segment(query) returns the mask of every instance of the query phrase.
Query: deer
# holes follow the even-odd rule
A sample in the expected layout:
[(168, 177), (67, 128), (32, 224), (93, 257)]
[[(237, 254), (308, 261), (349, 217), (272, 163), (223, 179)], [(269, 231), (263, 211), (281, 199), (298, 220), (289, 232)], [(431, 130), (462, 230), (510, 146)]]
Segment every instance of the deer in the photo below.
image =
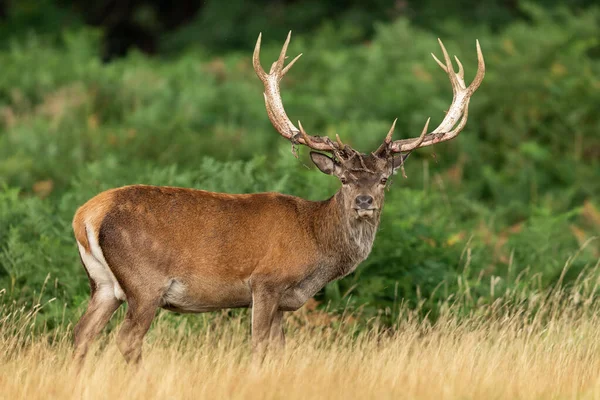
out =
[(352, 273), (369, 254), (374, 242), (384, 204), (384, 196), (389, 177), (403, 167), (406, 159), (414, 150), (453, 139), (462, 131), (467, 121), (469, 100), (482, 82), (485, 72), (484, 60), (478, 40), (476, 44), (478, 66), (475, 78), (469, 86), (465, 84), (463, 66), (456, 56), (457, 73), (442, 41), (438, 39), (444, 62), (431, 53), (435, 61), (448, 76), (453, 90), (453, 100), (440, 125), (429, 133), (429, 118), (418, 137), (392, 140), (396, 119), (379, 147), (371, 153), (362, 153), (343, 143), (337, 133), (334, 141), (327, 136), (309, 135), (298, 120), (297, 128), (286, 115), (280, 92), (280, 82), (302, 54), (285, 65), (287, 49), (291, 38), (290, 31), (277, 59), (267, 73), (260, 64), (261, 33), (257, 40), (252, 59), (255, 72), (264, 86), (264, 99), (268, 118), (278, 133), (293, 144), (310, 148), (310, 159), (323, 174), (335, 176), (341, 182), (338, 191), (327, 200), (313, 201), (278, 193), (233, 194), (212, 192), (189, 188), (142, 185), (130, 185), (101, 192), (81, 206), (75, 213), (72, 225), (81, 261), (89, 279), (91, 295), (87, 308), (74, 328), (74, 358), (80, 361), (84, 359), (90, 345), (122, 303), (128, 303), (126, 315), (117, 335), (117, 347), (128, 363), (138, 364), (141, 360), (143, 340), (159, 308), (179, 313), (199, 313), (232, 308), (251, 308), (251, 346), (253, 354), (264, 354), (269, 349), (283, 348), (285, 341), (283, 325), (285, 312), (297, 310), (329, 283)]

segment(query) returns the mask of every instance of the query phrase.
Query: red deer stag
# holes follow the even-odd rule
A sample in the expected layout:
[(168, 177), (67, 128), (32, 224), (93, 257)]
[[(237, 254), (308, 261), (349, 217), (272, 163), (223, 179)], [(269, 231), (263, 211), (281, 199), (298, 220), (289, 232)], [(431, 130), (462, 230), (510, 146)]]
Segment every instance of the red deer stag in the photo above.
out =
[(474, 81), (466, 87), (461, 62), (455, 57), (459, 69), (456, 73), (444, 45), (439, 41), (445, 62), (434, 59), (449, 77), (453, 90), (453, 101), (441, 124), (428, 134), (428, 120), (419, 137), (392, 141), (395, 120), (380, 147), (370, 154), (360, 153), (341, 141), (307, 134), (299, 121), (297, 128), (289, 119), (282, 104), (279, 83), (299, 57), (284, 66), (290, 34), (285, 42), (278, 59), (266, 74), (259, 61), (261, 38), (259, 34), (253, 57), (254, 70), (264, 85), (264, 98), (269, 119), (280, 134), (293, 143), (319, 151), (310, 153), (313, 162), (323, 173), (336, 176), (341, 182), (341, 188), (330, 199), (316, 202), (277, 193), (225, 194), (185, 188), (133, 185), (102, 192), (79, 208), (74, 216), (73, 227), (82, 262), (90, 281), (92, 295), (87, 309), (75, 328), (75, 357), (82, 361), (90, 344), (122, 302), (128, 302), (128, 310), (117, 339), (118, 347), (128, 362), (139, 362), (142, 343), (158, 308), (181, 312), (199, 313), (226, 308), (252, 307), (252, 342), (254, 350), (263, 353), (269, 343), (284, 345), (283, 312), (296, 310), (328, 283), (352, 273), (370, 253), (378, 226), (384, 200), (384, 189), (389, 176), (401, 165), (412, 150), (455, 138), (467, 123), (469, 99), (484, 79), (484, 60), (477, 42), (478, 69)]

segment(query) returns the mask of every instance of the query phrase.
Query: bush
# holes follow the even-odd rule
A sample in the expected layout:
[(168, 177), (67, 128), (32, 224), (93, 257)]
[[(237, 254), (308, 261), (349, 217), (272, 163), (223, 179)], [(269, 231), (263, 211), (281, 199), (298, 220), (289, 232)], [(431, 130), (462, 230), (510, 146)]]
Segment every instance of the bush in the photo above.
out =
[[(495, 290), (535, 285), (545, 290), (560, 281), (568, 283), (600, 257), (598, 242), (587, 240), (600, 233), (600, 116), (596, 111), (600, 103), (599, 12), (596, 8), (577, 16), (565, 12), (552, 14), (530, 8), (530, 22), (515, 22), (494, 34), (478, 27), (444, 28), (446, 48), (461, 57), (469, 80), (476, 67), (474, 37), (480, 38), (487, 64), (486, 78), (471, 102), (470, 121), (458, 140), (414, 153), (407, 164), (408, 180), (397, 178), (387, 199), (383, 220), (372, 255), (354, 275), (331, 285), (316, 298), (336, 309), (350, 303), (373, 314), (388, 309), (390, 316), (401, 299), (435, 314), (437, 300), (456, 295), (471, 295), (475, 303), (493, 301)], [(98, 61), (100, 42), (98, 33), (82, 28), (62, 34), (59, 40), (33, 35), (15, 41), (0, 56), (3, 72), (0, 78), (0, 195), (0, 287), (8, 290), (11, 300), (31, 299), (46, 284), (45, 296), (59, 298), (45, 313), (54, 321), (65, 306), (72, 311), (86, 298), (87, 284), (70, 231), (70, 220), (77, 207), (103, 189), (133, 183), (166, 184), (237, 193), (276, 190), (318, 201), (335, 193), (336, 180), (305, 168), (308, 152), (301, 150), (299, 161), (290, 156), (290, 147), (270, 126), (261, 97), (261, 87), (250, 63), (251, 48), (217, 57), (192, 49), (171, 60), (151, 59), (136, 53), (105, 66)], [(437, 123), (450, 103), (449, 82), (427, 53), (438, 52), (434, 35), (402, 20), (377, 26), (372, 41), (348, 46), (344, 40), (352, 35), (351, 28), (325, 26), (310, 35), (295, 35), (288, 54), (307, 53), (283, 81), (283, 94), (289, 115), (303, 121), (310, 133), (338, 134), (355, 148), (367, 151), (378, 146), (394, 117), (399, 117), (396, 138), (417, 135), (428, 115)], [(261, 54), (264, 66), (276, 58), (281, 43), (267, 42)]]

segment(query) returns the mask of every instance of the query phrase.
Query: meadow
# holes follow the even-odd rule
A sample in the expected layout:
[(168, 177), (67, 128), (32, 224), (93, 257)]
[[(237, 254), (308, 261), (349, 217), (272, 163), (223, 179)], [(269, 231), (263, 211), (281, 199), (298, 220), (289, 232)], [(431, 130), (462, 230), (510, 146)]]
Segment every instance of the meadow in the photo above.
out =
[(140, 368), (128, 366), (116, 349), (114, 334), (105, 335), (80, 371), (71, 362), (70, 324), (66, 322), (48, 331), (36, 318), (45, 305), (39, 304), (32, 308), (5, 306), (0, 321), (0, 397), (8, 399), (26, 398), (97, 399), (122, 398), (298, 399), (313, 398), (350, 399), (409, 398), (430, 399), (537, 399), (556, 398), (565, 399), (596, 398), (600, 397), (600, 314), (594, 298), (598, 285), (597, 273), (600, 263), (579, 277), (576, 285), (569, 288), (556, 287), (552, 292), (504, 292), (491, 304), (475, 306), (466, 317), (462, 312), (467, 297), (449, 299), (439, 304), (441, 312), (435, 323), (406, 306), (400, 306), (399, 317), (391, 327), (376, 318), (370, 319), (368, 327), (361, 327), (353, 313), (335, 314), (315, 309), (313, 303), (286, 318), (287, 346), (283, 352), (272, 352), (261, 362), (252, 360), (249, 349), (247, 313), (224, 312), (187, 318), (161, 312), (146, 341), (144, 361)]
[[(416, 16), (383, 13), (385, 0), (358, 14), (351, 10), (328, 17), (335, 9), (304, 0), (264, 9), (238, 1), (222, 11), (216, 1), (192, 24), (162, 37), (158, 53), (151, 56), (135, 50), (108, 63), (102, 61), (104, 31), (87, 25), (51, 0), (15, 3), (13, 16), (0, 24), (0, 168), (0, 398), (192, 398), (600, 398), (598, 297), (600, 246), (600, 8), (548, 7), (519, 1), (518, 15), (481, 13), (481, 4), (469, 11), (457, 8), (441, 21), (430, 19), (440, 4), (424, 1)], [(86, 307), (90, 289), (72, 236), (71, 219), (77, 207), (102, 190), (134, 183), (180, 186), (232, 193), (276, 191), (315, 200), (327, 199), (340, 183), (313, 168), (304, 148), (295, 159), (290, 147), (270, 125), (250, 57), (258, 32), (263, 31), (262, 65), (276, 58), (288, 29), (294, 29), (288, 55), (304, 54), (281, 83), (287, 113), (313, 134), (338, 135), (351, 146), (364, 152), (377, 148), (395, 117), (397, 139), (418, 135), (428, 116), (436, 126), (451, 101), (450, 83), (429, 54), (438, 53), (437, 36), (462, 62), (469, 82), (476, 69), (475, 38), (481, 43), (487, 69), (483, 84), (471, 100), (468, 125), (457, 139), (413, 153), (406, 163), (407, 178), (398, 175), (392, 180), (372, 253), (355, 273), (324, 288), (305, 308), (287, 317), (288, 347), (283, 354), (273, 354), (260, 366), (250, 360), (248, 312), (238, 310), (192, 316), (161, 313), (147, 337), (143, 370), (126, 367), (113, 342), (125, 308), (120, 309), (79, 376), (70, 365), (72, 327)], [(279, 7), (290, 7), (297, 19), (278, 19)], [(238, 15), (230, 25), (219, 12)]]

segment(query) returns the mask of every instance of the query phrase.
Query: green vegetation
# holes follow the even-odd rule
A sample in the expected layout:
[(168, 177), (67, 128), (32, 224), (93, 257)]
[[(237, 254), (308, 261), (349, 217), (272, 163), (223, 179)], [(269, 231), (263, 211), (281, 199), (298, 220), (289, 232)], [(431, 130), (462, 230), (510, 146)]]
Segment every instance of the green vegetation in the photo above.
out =
[[(306, 53), (282, 82), (287, 111), (293, 120), (301, 119), (309, 133), (338, 134), (355, 148), (368, 152), (379, 145), (395, 116), (399, 118), (395, 137), (417, 136), (428, 116), (437, 124), (451, 101), (450, 83), (428, 54), (438, 51), (436, 37), (441, 36), (451, 53), (461, 57), (469, 81), (476, 70), (475, 38), (480, 40), (488, 68), (485, 80), (471, 102), (469, 123), (457, 140), (414, 153), (407, 162), (408, 180), (397, 175), (387, 196), (381, 228), (370, 258), (352, 275), (327, 287), (316, 299), (329, 308), (361, 307), (366, 318), (379, 313), (394, 318), (401, 302), (437, 315), (439, 301), (462, 295), (465, 313), (477, 304), (490, 303), (503, 291), (544, 291), (561, 282), (568, 285), (600, 259), (600, 205), (600, 10), (594, 7), (577, 14), (564, 10), (548, 12), (530, 6), (522, 10), (528, 17), (507, 23), (492, 32), (484, 23), (463, 25), (456, 18), (443, 21), (434, 33), (403, 18), (373, 25), (373, 33), (357, 31), (349, 18), (319, 25), (310, 31), (295, 31), (288, 54)], [(3, 302), (30, 302), (42, 292), (41, 303), (56, 297), (39, 315), (51, 326), (65, 318), (74, 320), (88, 296), (88, 285), (71, 232), (70, 221), (77, 207), (103, 189), (134, 183), (183, 186), (235, 193), (278, 191), (316, 200), (333, 195), (338, 181), (311, 168), (304, 148), (297, 161), (290, 153), (290, 146), (272, 129), (262, 103), (261, 86), (250, 63), (252, 46), (214, 53), (197, 45), (152, 58), (136, 52), (105, 65), (101, 61), (101, 32), (75, 24), (72, 29), (43, 34), (17, 32), (0, 51), (0, 288)], [(262, 53), (263, 65), (276, 58), (284, 37), (267, 36)], [(244, 40), (253, 42), (259, 30)]]

